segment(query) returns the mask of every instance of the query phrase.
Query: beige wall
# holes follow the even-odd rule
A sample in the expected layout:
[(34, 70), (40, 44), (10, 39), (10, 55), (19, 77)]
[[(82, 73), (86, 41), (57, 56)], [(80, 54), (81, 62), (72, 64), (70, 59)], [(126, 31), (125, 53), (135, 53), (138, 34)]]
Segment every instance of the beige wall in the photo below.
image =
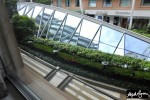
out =
[[(120, 4), (120, 0), (112, 0), (112, 6), (110, 7), (103, 7), (103, 0), (96, 0), (96, 7), (89, 7), (88, 2), (89, 4), (89, 0), (82, 0), (83, 2), (83, 9), (86, 10), (129, 10), (132, 8), (130, 7), (121, 7)], [(135, 6), (135, 10), (150, 10), (150, 6), (141, 6), (141, 1), (143, 0), (134, 0), (136, 1)], [(71, 0), (71, 4), (70, 7), (65, 7), (65, 0), (62, 0), (62, 7), (65, 8), (73, 10), (79, 10), (80, 8), (79, 7), (75, 7), (75, 0)], [(57, 5), (56, 1), (58, 0), (53, 0), (54, 2), (54, 6), (58, 6)]]

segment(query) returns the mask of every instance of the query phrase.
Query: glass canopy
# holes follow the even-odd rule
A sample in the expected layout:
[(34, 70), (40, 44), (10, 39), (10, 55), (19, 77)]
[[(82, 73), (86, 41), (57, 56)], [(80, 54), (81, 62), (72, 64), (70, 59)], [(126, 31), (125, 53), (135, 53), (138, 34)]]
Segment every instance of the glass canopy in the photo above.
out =
[(18, 3), (18, 13), (21, 15), (27, 15), (27, 16), (35, 19), (37, 25), (39, 26), (38, 31), (36, 34), (37, 37), (40, 37), (49, 39), (61, 42), (68, 43), (74, 45), (76, 45), (88, 48), (95, 50), (99, 50), (105, 52), (113, 54), (116, 54), (124, 56), (129, 56), (146, 60), (150, 60), (150, 41), (149, 39), (144, 37), (137, 34), (135, 34), (125, 29), (112, 25), (108, 24), (108, 23), (91, 18), (72, 11), (55, 7), (49, 7), (49, 6), (31, 3), (27, 3), (22, 5)]

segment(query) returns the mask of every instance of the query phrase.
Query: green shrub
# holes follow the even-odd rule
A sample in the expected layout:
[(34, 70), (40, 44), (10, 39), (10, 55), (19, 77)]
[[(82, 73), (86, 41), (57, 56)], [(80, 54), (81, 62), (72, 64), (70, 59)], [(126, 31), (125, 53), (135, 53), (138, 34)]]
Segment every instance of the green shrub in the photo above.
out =
[(50, 5), (52, 2), (52, 0), (36, 0), (33, 2), (44, 4)]
[[(101, 64), (103, 62), (108, 62), (109, 66), (113, 66), (122, 68), (122, 67), (126, 66), (128, 69), (135, 70), (143, 70), (145, 69), (150, 70), (150, 62), (139, 59), (134, 58), (126, 56), (122, 56), (106, 53), (96, 50), (94, 50), (88, 49), (83, 47), (75, 46), (68, 44), (61, 43), (46, 39), (38, 38), (33, 39), (32, 37), (33, 43), (34, 44), (41, 44), (41, 46), (40, 48), (40, 46), (37, 48), (43, 49), (44, 47), (42, 45), (47, 46), (47, 48), (45, 49), (50, 49), (52, 48), (58, 50), (60, 51), (58, 52), (62, 52), (67, 53), (74, 56), (78, 58), (79, 57), (80, 57), (90, 60), (92, 62), (96, 63), (96, 62)], [(46, 51), (47, 51), (47, 50), (43, 50)]]
[(150, 25), (148, 25), (147, 28), (147, 34), (150, 34)]
[(147, 28), (135, 29), (130, 30), (137, 33), (138, 33), (145, 36), (150, 38), (150, 36), (149, 25)]
[(16, 14), (16, 16), (15, 14), (12, 18), (12, 22), (15, 35), (18, 41), (20, 41), (26, 37), (30, 35), (33, 36), (34, 34), (34, 30), (36, 29), (35, 22), (34, 20), (29, 18), (26, 16), (21, 16)]
[[(35, 49), (31, 48), (31, 49), (26, 46), (21, 46), (21, 48), (22, 48), (28, 52), (42, 59), (55, 66), (59, 66), (62, 69), (66, 70), (75, 74), (78, 75), (92, 79), (98, 81), (113, 85), (121, 87), (128, 89), (148, 89), (149, 91), (150, 87), (149, 82), (143, 82), (143, 80), (129, 79), (131, 78), (127, 76), (131, 75), (133, 78), (133, 71), (131, 70), (125, 69), (125, 70), (121, 68), (115, 67), (109, 67), (105, 70), (102, 71), (108, 74), (106, 75), (104, 75), (104, 74), (100, 72), (96, 73), (93, 71), (87, 68), (82, 68), (82, 65), (76, 64), (78, 65), (73, 64), (69, 64), (56, 58), (54, 58), (54, 55), (49, 54), (48, 56), (47, 53), (46, 53), (42, 51), (38, 51)], [(114, 76), (113, 74), (113, 70), (118, 70), (115, 72), (116, 74), (119, 70), (119, 73), (122, 75), (118, 75), (118, 74)], [(126, 78), (122, 78), (124, 76), (121, 74), (126, 74)], [(121, 77), (121, 78), (116, 77), (118, 76)], [(143, 71), (142, 75), (144, 73)], [(146, 73), (148, 73), (147, 71)], [(109, 73), (109, 77), (108, 75)], [(141, 77), (140, 79), (142, 79)], [(144, 75), (143, 76), (144, 78)]]
[[(150, 72), (148, 71), (144, 71), (144, 68), (148, 68), (146, 69), (150, 70), (150, 62), (139, 59), (134, 58), (125, 56), (121, 56), (112, 54), (105, 53), (97, 50), (93, 50), (77, 46), (75, 46), (68, 44), (61, 43), (46, 39), (38, 38), (31, 38), (31, 39), (33, 42), (32, 46), (48, 54), (53, 54), (53, 50), (58, 50), (57, 57), (58, 57), (69, 62), (74, 63), (81, 65), (81, 67), (84, 67), (88, 69), (92, 69), (96, 71), (102, 72), (106, 74), (113, 75), (117, 75), (122, 77), (138, 79), (145, 80), (150, 80)], [(102, 62), (108, 62), (108, 65), (103, 65)], [(126, 66), (128, 68), (123, 68)]]
[(13, 15), (18, 13), (17, 10), (17, 1), (19, 0), (5, 0), (5, 5), (8, 12), (10, 18), (12, 18)]

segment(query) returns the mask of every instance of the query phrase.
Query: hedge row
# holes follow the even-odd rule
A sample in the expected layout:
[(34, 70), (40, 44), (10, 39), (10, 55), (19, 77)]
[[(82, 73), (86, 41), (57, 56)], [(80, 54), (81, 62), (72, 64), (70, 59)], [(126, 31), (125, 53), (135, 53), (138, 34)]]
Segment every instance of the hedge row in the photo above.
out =
[[(43, 48), (42, 45), (46, 46), (45, 48), (46, 52), (47, 50), (51, 50), (52, 53), (53, 50), (51, 49), (59, 50), (59, 52), (64, 52), (69, 54), (72, 55), (80, 57), (87, 59), (88, 59), (92, 62), (97, 62), (102, 64), (102, 62), (107, 62), (109, 65), (110, 66), (120, 67), (125, 68), (123, 67), (133, 70), (145, 70), (146, 68), (146, 71), (150, 71), (150, 63), (149, 61), (145, 61), (143, 60), (130, 57), (117, 55), (106, 53), (96, 50), (93, 50), (77, 46), (75, 46), (68, 44), (61, 43), (54, 41), (46, 39), (38, 38), (33, 38), (31, 39), (32, 38), (26, 40), (32, 40), (34, 45), (35, 43), (39, 44), (43, 44), (38, 48)], [(96, 65), (95, 67), (97, 67)], [(101, 67), (100, 65), (99, 67)]]
[[(149, 71), (141, 71), (141, 68), (149, 68), (150, 67), (145, 64), (149, 65), (149, 62), (138, 59), (133, 58), (129, 57), (124, 57), (101, 52), (92, 50), (77, 46), (73, 46), (69, 44), (65, 44), (49, 40), (47, 40), (40, 38), (33, 38), (29, 40), (31, 40), (33, 41), (32, 44), (33, 47), (45, 52), (53, 54), (53, 50), (59, 50), (59, 52), (57, 54), (58, 57), (73, 63), (80, 64), (82, 68), (83, 66), (89, 69), (93, 69), (101, 71), (102, 70), (104, 70), (104, 73), (112, 75), (116, 75), (121, 76), (126, 78), (130, 77), (129, 78), (139, 79), (150, 80), (150, 75)], [(105, 66), (101, 63), (104, 61), (109, 62), (109, 65)], [(122, 65), (126, 65), (127, 67), (128, 68), (123, 68)], [(144, 64), (147, 67), (143, 67)], [(106, 69), (106, 70), (103, 69), (107, 68)], [(28, 40), (30, 39), (26, 39)], [(140, 68), (138, 68), (139, 66)]]
[[(98, 71), (103, 70), (104, 73), (107, 74), (112, 75), (116, 75), (126, 78), (130, 78), (139, 79), (150, 80), (150, 74), (149, 72), (139, 71), (134, 71), (132, 70), (119, 67), (111, 66), (107, 66), (107, 68), (104, 68), (106, 67), (101, 64), (102, 63), (91, 61), (90, 59), (86, 59), (77, 55), (72, 55), (62, 51), (60, 51), (60, 53), (59, 51), (57, 55), (60, 59), (61, 58), (70, 62), (82, 65), (81, 67), (83, 67), (83, 66), (89, 69), (89, 68), (91, 69), (100, 70)], [(53, 50), (53, 48), (43, 45), (44, 44), (33, 43), (32, 47), (33, 45), (33, 47), (45, 52), (50, 53), (52, 54), (53, 52), (52, 48)]]
[[(44, 52), (35, 48), (35, 49), (32, 47), (24, 46), (20, 45), (21, 48), (30, 53), (33, 54), (33, 55), (38, 57), (49, 63), (55, 65), (53, 66), (58, 66), (62, 69), (66, 70), (72, 73), (85, 77), (98, 81), (102, 82), (113, 85), (120, 87), (122, 87), (128, 89), (146, 89), (150, 90), (150, 86), (149, 82), (145, 81), (144, 83), (142, 78), (142, 83), (140, 80), (126, 79), (128, 78), (123, 79), (122, 76), (121, 79), (117, 79), (119, 78), (117, 77), (113, 75), (112, 76), (111, 70), (115, 70), (114, 69), (114, 68), (115, 67), (110, 67), (113, 68), (113, 69), (109, 70), (110, 71), (106, 70), (103, 71), (109, 71), (109, 75), (104, 75), (102, 71), (102, 73), (100, 72), (96, 73), (93, 71), (86, 68), (84, 68), (78, 64), (77, 65), (65, 62), (63, 60), (59, 59), (58, 60), (58, 55), (53, 54)], [(121, 69), (123, 71), (116, 70), (116, 72), (119, 71), (121, 73), (122, 72), (126, 74), (130, 74), (128, 73), (129, 71)], [(118, 67), (115, 69), (119, 69)], [(118, 76), (120, 77), (121, 76), (117, 75)]]

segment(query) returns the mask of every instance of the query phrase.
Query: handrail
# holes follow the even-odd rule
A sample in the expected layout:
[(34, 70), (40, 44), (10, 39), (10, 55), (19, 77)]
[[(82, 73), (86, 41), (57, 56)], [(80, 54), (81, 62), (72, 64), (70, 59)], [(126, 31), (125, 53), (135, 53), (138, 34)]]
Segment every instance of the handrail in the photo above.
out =
[[(89, 83), (93, 83), (95, 81), (92, 81), (88, 83), (86, 83), (87, 82), (89, 82), (84, 80), (80, 77), (82, 76), (76, 75), (73, 74), (73, 73), (66, 71), (62, 69), (59, 69), (59, 71), (63, 72), (68, 75), (74, 79), (75, 79), (87, 85), (88, 86), (92, 87), (93, 89), (107, 96), (116, 100), (121, 100), (113, 96), (108, 94), (105, 92), (101, 90), (97, 89), (91, 85)], [(21, 52), (27, 55), (35, 60), (36, 60), (45, 65), (51, 68), (53, 68), (53, 70), (57, 70), (56, 66), (53, 65), (48, 63), (47, 62), (40, 59), (41, 58), (36, 57), (29, 53), (21, 49), (20, 50)], [(102, 84), (106, 87), (108, 88), (106, 89), (109, 89), (113, 91), (115, 90), (115, 91), (123, 93), (126, 93), (125, 89), (115, 87), (118, 89), (114, 89), (114, 87), (110, 87), (112, 86), (104, 83)], [(86, 79), (90, 81), (90, 79), (86, 78), (84, 79)], [(102, 85), (98, 85), (96, 86), (100, 86)], [(93, 84), (96, 85), (96, 84), (97, 83)]]

